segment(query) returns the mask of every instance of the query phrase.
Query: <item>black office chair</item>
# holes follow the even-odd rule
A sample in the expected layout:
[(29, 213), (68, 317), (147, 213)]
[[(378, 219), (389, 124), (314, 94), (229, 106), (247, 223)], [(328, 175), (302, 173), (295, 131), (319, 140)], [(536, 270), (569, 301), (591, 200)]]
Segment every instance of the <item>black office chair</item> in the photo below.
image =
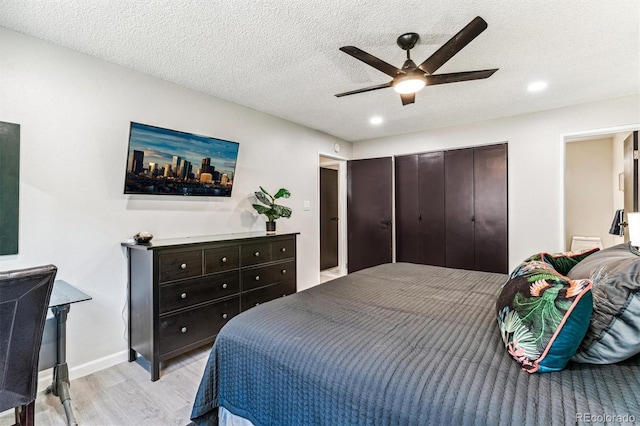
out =
[(34, 425), (39, 355), (47, 312), (57, 268), (51, 265), (37, 267), (4, 272), (0, 272), (0, 412), (15, 407), (15, 420), (18, 425)]

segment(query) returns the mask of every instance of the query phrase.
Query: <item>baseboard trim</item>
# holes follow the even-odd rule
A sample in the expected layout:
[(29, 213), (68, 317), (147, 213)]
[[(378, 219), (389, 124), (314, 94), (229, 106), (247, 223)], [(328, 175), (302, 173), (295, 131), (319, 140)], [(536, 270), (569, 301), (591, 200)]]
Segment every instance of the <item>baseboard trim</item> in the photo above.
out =
[[(75, 366), (70, 366), (69, 371), (70, 380), (76, 379), (113, 366), (120, 363), (128, 360), (128, 349), (111, 355), (94, 360), (87, 363)], [(53, 369), (46, 369), (48, 370), (41, 371), (38, 376), (38, 392), (43, 391), (52, 383), (53, 377)]]

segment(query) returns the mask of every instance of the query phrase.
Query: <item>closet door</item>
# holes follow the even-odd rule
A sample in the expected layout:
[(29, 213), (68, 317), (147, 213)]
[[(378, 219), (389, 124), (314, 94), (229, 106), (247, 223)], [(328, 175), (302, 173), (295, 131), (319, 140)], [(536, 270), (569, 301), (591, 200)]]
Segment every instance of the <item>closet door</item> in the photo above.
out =
[(419, 234), (419, 203), (418, 190), (419, 184), (418, 155), (408, 155), (395, 157), (395, 195), (396, 243), (396, 262), (422, 263), (419, 248), (419, 242), (421, 237)]
[(417, 232), (419, 257), (417, 263), (439, 266), (445, 266), (445, 192), (444, 151), (419, 154), (418, 159), (418, 201), (419, 205), (418, 218), (419, 227)]
[(475, 270), (504, 273), (508, 273), (508, 229), (507, 158), (507, 144), (474, 148), (474, 162), (473, 166), (474, 180), (475, 252)]
[(446, 214), (445, 231), (445, 259), (446, 267), (475, 270), (474, 217), (474, 208), (473, 179), (474, 169), (473, 165), (474, 157), (473, 148), (445, 151), (444, 155), (445, 187), (445, 210)]

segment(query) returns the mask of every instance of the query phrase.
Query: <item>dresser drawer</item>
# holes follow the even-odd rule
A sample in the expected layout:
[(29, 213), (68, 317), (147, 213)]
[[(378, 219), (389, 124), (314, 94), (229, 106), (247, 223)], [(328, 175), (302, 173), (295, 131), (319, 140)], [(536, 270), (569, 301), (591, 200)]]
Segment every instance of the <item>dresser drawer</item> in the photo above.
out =
[(239, 296), (234, 298), (214, 303), (197, 308), (172, 315), (168, 315), (160, 318), (159, 323), (159, 346), (161, 355), (180, 349), (185, 346), (202, 341), (209, 338), (213, 338), (227, 321), (239, 313)]
[(160, 314), (202, 303), (239, 293), (240, 289), (239, 280), (239, 271), (231, 271), (187, 280), (168, 284), (161, 285), (159, 289), (159, 299), (160, 303), (159, 310)]
[(271, 261), (271, 242), (261, 242), (250, 244), (242, 245), (241, 250), (241, 263), (243, 267)]
[(271, 243), (271, 259), (275, 261), (276, 260), (282, 260), (295, 257), (295, 239), (285, 239), (283, 240), (275, 241)]
[(159, 255), (159, 282), (163, 282), (192, 277), (202, 275), (203, 268), (202, 255), (202, 250), (190, 251), (168, 253)]
[(242, 270), (242, 292), (287, 280), (294, 279), (296, 275), (295, 266), (295, 261), (291, 261), (281, 263), (262, 266)]
[(207, 274), (225, 271), (239, 268), (239, 246), (230, 246), (227, 247), (205, 250), (205, 273)]
[(253, 290), (242, 294), (241, 299), (241, 307), (243, 311), (274, 299), (295, 293), (296, 291), (296, 286), (295, 281), (292, 280), (283, 282)]

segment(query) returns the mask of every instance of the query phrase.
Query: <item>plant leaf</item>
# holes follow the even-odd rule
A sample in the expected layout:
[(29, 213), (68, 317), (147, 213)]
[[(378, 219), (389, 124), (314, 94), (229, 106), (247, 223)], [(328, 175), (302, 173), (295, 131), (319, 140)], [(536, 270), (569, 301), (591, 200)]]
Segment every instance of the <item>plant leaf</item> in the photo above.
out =
[(292, 213), (292, 209), (288, 207), (282, 206), (282, 211), (281, 216), (286, 218), (290, 218), (290, 217)]
[(275, 199), (282, 198), (289, 198), (291, 194), (290, 193), (287, 189), (283, 188), (282, 188), (278, 190), (274, 197)]
[(271, 198), (274, 198), (261, 186), (259, 187), (262, 192)]
[(290, 217), (291, 213), (291, 209), (287, 207), (279, 205), (275, 205), (274, 204), (273, 209), (275, 213), (278, 217), (286, 217), (286, 218)]
[(261, 192), (255, 192), (255, 195), (257, 199), (268, 206), (271, 206), (272, 204), (271, 200), (268, 199), (266, 195)]
[(264, 214), (268, 216), (269, 215), (268, 212), (272, 209), (269, 207), (258, 204), (252, 204), (252, 205), (256, 211), (260, 214)]

